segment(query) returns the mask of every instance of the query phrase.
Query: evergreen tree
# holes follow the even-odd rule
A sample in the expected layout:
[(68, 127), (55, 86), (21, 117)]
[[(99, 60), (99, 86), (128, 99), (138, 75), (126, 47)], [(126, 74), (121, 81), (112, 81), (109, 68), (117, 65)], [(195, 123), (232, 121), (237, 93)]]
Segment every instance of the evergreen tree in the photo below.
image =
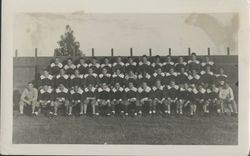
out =
[(80, 43), (77, 41), (75, 41), (74, 32), (69, 25), (66, 25), (66, 30), (64, 34), (59, 38), (61, 38), (60, 41), (57, 42), (59, 46), (59, 48), (56, 48), (54, 52), (54, 56), (81, 56), (83, 55), (81, 50), (80, 49)]

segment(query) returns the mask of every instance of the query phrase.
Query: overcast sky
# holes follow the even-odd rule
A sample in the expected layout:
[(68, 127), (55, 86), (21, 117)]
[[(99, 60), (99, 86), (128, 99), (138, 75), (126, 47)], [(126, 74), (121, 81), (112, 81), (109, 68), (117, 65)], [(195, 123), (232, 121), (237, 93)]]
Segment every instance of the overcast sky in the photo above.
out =
[(226, 54), (226, 48), (230, 47), (232, 53), (237, 55), (237, 42), (238, 20), (237, 14), (229, 13), (205, 14), (170, 14), (166, 13), (162, 14), (131, 14), (125, 13), (121, 14), (95, 13), (73, 12), (75, 13), (22, 13), (16, 14), (14, 29), (14, 46), (18, 51), (20, 56), (34, 56), (34, 48), (38, 48), (38, 52), (39, 56), (52, 56), (54, 50), (57, 46), (57, 42), (64, 32), (66, 23), (70, 25), (74, 31), (74, 35), (81, 45), (81, 49), (87, 56), (91, 55), (91, 48), (95, 48), (95, 55), (102, 56), (110, 55), (110, 48), (114, 48), (116, 55), (129, 55), (129, 48), (134, 48), (134, 55), (148, 54), (148, 49), (152, 47), (153, 55), (167, 55), (168, 48), (172, 48), (172, 55), (185, 55), (189, 46), (195, 52), (199, 54), (206, 54), (209, 46), (211, 50), (211, 54)]

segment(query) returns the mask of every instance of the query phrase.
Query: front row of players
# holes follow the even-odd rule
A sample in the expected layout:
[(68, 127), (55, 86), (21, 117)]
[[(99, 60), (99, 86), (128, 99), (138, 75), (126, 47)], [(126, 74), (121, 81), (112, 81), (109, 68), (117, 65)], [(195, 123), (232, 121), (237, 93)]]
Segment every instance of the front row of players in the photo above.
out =
[[(94, 116), (104, 115), (108, 116), (118, 114), (127, 116), (130, 115), (135, 116), (145, 114), (153, 115), (161, 112), (165, 115), (170, 115), (174, 110), (178, 115), (183, 115), (183, 109), (186, 108), (189, 115), (193, 115), (196, 114), (197, 107), (204, 115), (209, 114), (210, 110), (215, 109), (218, 114), (223, 114), (227, 109), (232, 115), (237, 115), (237, 107), (231, 87), (226, 83), (218, 89), (215, 84), (206, 89), (201, 85), (196, 86), (186, 84), (180, 85), (176, 85), (174, 80), (169, 83), (171, 84), (164, 87), (160, 80), (156, 80), (154, 87), (149, 87), (146, 81), (142, 83), (141, 87), (137, 88), (134, 86), (133, 82), (129, 82), (128, 87), (123, 89), (117, 81), (114, 88), (110, 89), (107, 84), (103, 83), (100, 88), (96, 88), (90, 83), (86, 88), (82, 89), (77, 85), (74, 86), (72, 90), (68, 90), (62, 83), (54, 91), (49, 86), (45, 85), (40, 91), (39, 96), (37, 89), (33, 87), (33, 83), (29, 83), (27, 88), (23, 91), (19, 105), (20, 113), (23, 114), (23, 109), (26, 104), (32, 106), (32, 114), (37, 115), (42, 110), (46, 110), (52, 116), (56, 116), (59, 108), (65, 107), (65, 114), (71, 116), (73, 108), (77, 111), (76, 106), (80, 106), (80, 111), (77, 112), (81, 115), (86, 115), (89, 110)], [(90, 106), (93, 109), (88, 110)]]

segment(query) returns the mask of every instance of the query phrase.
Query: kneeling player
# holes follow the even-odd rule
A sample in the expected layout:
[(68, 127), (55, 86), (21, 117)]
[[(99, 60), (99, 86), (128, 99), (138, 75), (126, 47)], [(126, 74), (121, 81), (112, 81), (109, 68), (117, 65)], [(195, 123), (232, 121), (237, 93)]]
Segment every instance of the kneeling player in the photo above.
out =
[(96, 104), (97, 91), (95, 87), (92, 86), (94, 85), (90, 83), (87, 88), (85, 88), (86, 99), (84, 101), (84, 115), (88, 114), (87, 113), (88, 104), (91, 104), (92, 108), (92, 115), (96, 115), (96, 111), (97, 103)]
[(208, 88), (206, 91), (206, 101), (211, 107), (215, 107), (218, 115), (222, 114), (221, 113), (221, 108), (220, 103), (218, 99), (219, 92), (219, 88), (217, 88), (215, 84), (212, 84), (211, 88)]
[(134, 86), (133, 82), (129, 82), (128, 85), (127, 89), (126, 87), (125, 90), (126, 99), (125, 106), (125, 115), (128, 116), (128, 107), (132, 107), (137, 109), (135, 109), (136, 111), (134, 112), (134, 116), (137, 116), (138, 109), (139, 105), (139, 101), (137, 100), (138, 96), (137, 88), (135, 87)]
[(183, 107), (187, 107), (189, 104), (190, 108), (190, 115), (192, 115), (192, 103), (190, 103), (190, 99), (191, 93), (190, 94), (191, 90), (191, 87), (190, 89), (187, 83), (184, 84), (180, 86), (182, 87), (180, 87), (178, 95), (179, 95), (177, 103), (177, 114), (183, 115)]
[(112, 113), (114, 116), (116, 112), (118, 112), (122, 114), (124, 114), (125, 109), (124, 106), (124, 90), (120, 85), (118, 82), (114, 84), (116, 85), (115, 86), (112, 90), (112, 104), (111, 102), (112, 109)]
[(157, 105), (162, 106), (164, 104), (165, 100), (165, 96), (164, 87), (162, 85), (160, 80), (156, 80), (155, 86), (152, 87), (153, 93), (153, 102), (149, 113), (152, 114), (150, 113), (156, 114), (156, 107)]
[(67, 113), (68, 111), (69, 101), (69, 97), (68, 90), (63, 84), (59, 84), (59, 86), (56, 90), (55, 95), (54, 110), (54, 116), (57, 116), (57, 112), (58, 108), (63, 107), (61, 106), (65, 106), (66, 110)]
[(80, 105), (80, 115), (83, 115), (83, 90), (77, 85), (75, 85), (73, 89), (70, 92), (70, 97), (69, 110), (69, 114), (67, 115), (71, 116), (72, 114), (72, 108), (78, 105), (79, 103)]
[[(142, 106), (146, 106), (144, 105), (149, 104), (150, 107), (152, 104), (152, 93), (151, 89), (147, 84), (147, 82), (142, 82), (142, 87), (139, 87), (138, 90), (140, 103), (139, 104), (139, 115), (142, 115)], [(150, 111), (149, 112), (150, 114)]]
[(106, 85), (108, 84), (103, 83), (101, 87), (99, 88), (98, 89), (97, 108), (96, 106), (97, 110), (95, 111), (97, 111), (96, 115), (98, 116), (100, 114), (99, 109), (102, 109), (102, 113), (105, 115), (109, 116), (111, 115), (110, 110), (111, 110), (110, 95), (110, 88)]
[(176, 105), (177, 98), (178, 100), (177, 96), (178, 97), (177, 95), (179, 87), (176, 84), (175, 86), (175, 81), (170, 81), (170, 85), (168, 86), (167, 87), (167, 98), (165, 104), (164, 113), (170, 115), (171, 113), (171, 105), (175, 105), (174, 106)]
[[(197, 88), (197, 89), (198, 90), (194, 89), (194, 93), (195, 101), (197, 105), (197, 106), (202, 107), (202, 109), (204, 113), (205, 114), (209, 113), (208, 108), (208, 103), (205, 102), (205, 97), (206, 91), (200, 83)], [(195, 108), (194, 113), (196, 110)]]
[(53, 101), (53, 89), (51, 89), (48, 85), (44, 85), (46, 86), (42, 86), (44, 87), (40, 89), (39, 94), (39, 101), (40, 107), (38, 112), (42, 111), (41, 110), (41, 109), (45, 109), (50, 112), (49, 113), (49, 114), (53, 114), (53, 107), (52, 109)]

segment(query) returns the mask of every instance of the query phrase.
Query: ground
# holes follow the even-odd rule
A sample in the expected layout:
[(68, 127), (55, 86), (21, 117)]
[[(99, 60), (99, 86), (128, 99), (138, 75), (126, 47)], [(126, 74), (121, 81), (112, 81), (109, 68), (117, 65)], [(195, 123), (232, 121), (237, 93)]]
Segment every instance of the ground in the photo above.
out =
[(80, 117), (76, 116), (70, 117), (60, 116), (51, 119), (43, 115), (33, 117), (25, 115), (23, 116), (19, 116), (17, 111), (14, 112), (13, 129), (13, 143), (18, 144), (26, 143), (27, 144), (160, 144), (173, 145), (171, 144), (188, 145), (190, 144), (194, 145), (198, 144), (205, 145), (237, 145), (238, 137), (238, 121), (237, 117), (225, 116), (215, 116), (205, 117), (201, 116), (191, 117), (184, 116), (180, 117), (171, 116), (166, 118), (159, 116), (153, 118), (151, 117), (145, 117), (137, 118), (129, 117), (124, 119), (119, 117), (101, 117), (97, 118), (87, 117)]

